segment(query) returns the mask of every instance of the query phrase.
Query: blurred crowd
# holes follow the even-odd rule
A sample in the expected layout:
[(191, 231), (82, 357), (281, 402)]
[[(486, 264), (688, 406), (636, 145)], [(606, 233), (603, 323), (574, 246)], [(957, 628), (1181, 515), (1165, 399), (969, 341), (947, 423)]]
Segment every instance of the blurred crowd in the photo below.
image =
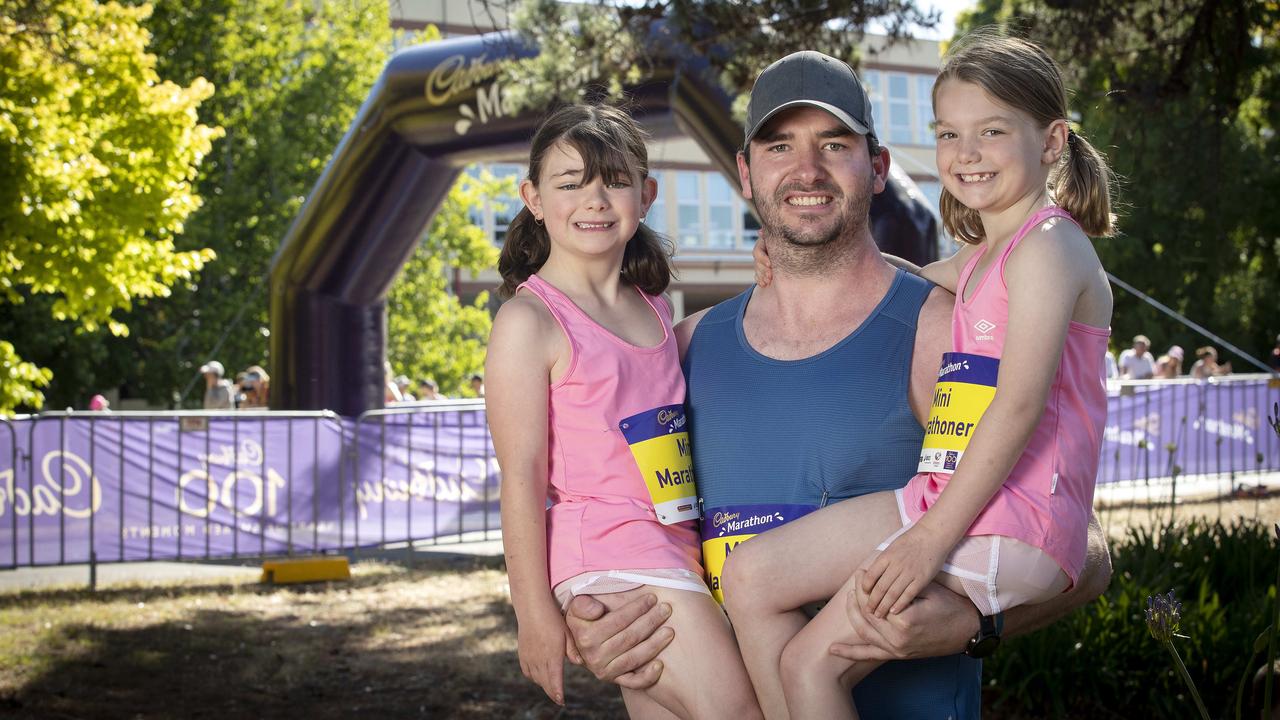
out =
[[(1118, 359), (1108, 351), (1106, 358), (1106, 379), (1135, 380), (1160, 379), (1172, 379), (1184, 376), (1183, 367), (1187, 359), (1184, 349), (1178, 345), (1172, 345), (1164, 353), (1157, 357), (1150, 352), (1151, 342), (1147, 336), (1140, 334), (1133, 338), (1131, 347), (1121, 352)], [(1232, 371), (1231, 361), (1219, 362), (1217, 349), (1212, 346), (1205, 346), (1195, 349), (1195, 359), (1187, 375), (1196, 379), (1229, 375)], [(1272, 354), (1272, 370), (1280, 370), (1280, 337), (1277, 337), (1276, 348)]]

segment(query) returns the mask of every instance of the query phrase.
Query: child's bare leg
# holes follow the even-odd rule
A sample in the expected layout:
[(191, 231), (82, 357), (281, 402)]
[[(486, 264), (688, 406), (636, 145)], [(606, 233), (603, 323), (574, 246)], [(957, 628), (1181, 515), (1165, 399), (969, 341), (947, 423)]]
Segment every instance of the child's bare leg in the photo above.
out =
[[(634, 590), (595, 596), (610, 610), (614, 610), (640, 594), (651, 593), (657, 595), (659, 602), (670, 603), (673, 612), (666, 624), (674, 630), (676, 639), (658, 655), (664, 666), (658, 684), (643, 691), (623, 690), (623, 696), (632, 717), (668, 718), (672, 715), (686, 720), (724, 718), (755, 720), (762, 717), (727, 619), (711, 595), (656, 586), (645, 586)], [(669, 714), (664, 716), (653, 707), (655, 703)]]
[[(780, 668), (783, 649), (805, 626), (807, 619), (798, 609), (809, 602), (830, 600), (878, 544), (902, 526), (893, 492), (883, 492), (840, 502), (755, 537), (737, 547), (729, 554), (723, 577), (725, 600), (751, 680), (767, 718), (788, 718)], [(839, 689), (840, 673), (834, 669), (825, 679), (832, 689)], [(845, 619), (843, 636), (849, 635), (849, 624)], [(822, 717), (815, 714), (794, 717)], [(821, 654), (829, 656), (824, 645)]]

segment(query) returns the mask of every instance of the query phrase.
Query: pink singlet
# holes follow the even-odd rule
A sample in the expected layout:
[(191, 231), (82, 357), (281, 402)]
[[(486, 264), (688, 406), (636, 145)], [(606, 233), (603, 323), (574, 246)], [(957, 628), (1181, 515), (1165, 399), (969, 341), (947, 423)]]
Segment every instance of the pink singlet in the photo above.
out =
[[(1031, 552), (1042, 551), (1064, 571), (1073, 585), (1084, 565), (1089, 521), (1107, 407), (1102, 367), (1109, 330), (1073, 322), (1069, 325), (1060, 361), (1040, 420), (1012, 472), (968, 530), (971, 541), (980, 536), (1001, 536), (1025, 543)], [(1067, 211), (1051, 206), (1037, 212), (1019, 229), (1000, 257), (980, 279), (969, 301), (963, 300), (972, 275), (987, 246), (974, 254), (960, 274), (952, 324), (954, 352), (1001, 358), (1008, 321), (1008, 290), (1004, 275), (1005, 261), (1027, 232), (1054, 218), (1075, 222)], [(935, 502), (951, 475), (922, 472), (911, 479), (901, 492), (900, 500), (906, 521), (915, 522)], [(1052, 355), (1052, 348), (1043, 348), (1044, 355)]]
[[(570, 343), (571, 357), (566, 374), (550, 388), (548, 453), (550, 506), (547, 511), (549, 583), (554, 587), (585, 574), (613, 571), (662, 570), (661, 577), (684, 576), (701, 585), (700, 545), (694, 520), (665, 525), (658, 521), (653, 502), (620, 424), (625, 419), (666, 405), (684, 407), (685, 386), (668, 309), (662, 298), (641, 294), (663, 327), (664, 339), (655, 347), (639, 347), (628, 343), (599, 325), (558, 289), (534, 275), (519, 287), (538, 297), (549, 308)], [(609, 592), (627, 588), (615, 582)], [(586, 584), (577, 581), (576, 595)]]

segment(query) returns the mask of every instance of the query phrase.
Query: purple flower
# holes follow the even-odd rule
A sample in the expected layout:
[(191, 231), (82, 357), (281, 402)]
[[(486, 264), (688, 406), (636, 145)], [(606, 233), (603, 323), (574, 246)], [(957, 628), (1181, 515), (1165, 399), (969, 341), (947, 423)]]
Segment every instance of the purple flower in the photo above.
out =
[(1176, 600), (1173, 589), (1166, 595), (1157, 594), (1147, 598), (1146, 621), (1150, 634), (1157, 640), (1169, 644), (1177, 634), (1181, 617), (1181, 603)]

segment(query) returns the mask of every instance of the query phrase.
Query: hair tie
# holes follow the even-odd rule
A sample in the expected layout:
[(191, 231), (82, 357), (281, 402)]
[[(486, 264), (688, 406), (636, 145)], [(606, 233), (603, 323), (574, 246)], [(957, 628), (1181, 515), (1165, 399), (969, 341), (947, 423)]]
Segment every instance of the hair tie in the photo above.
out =
[(1069, 143), (1073, 143), (1079, 139), (1079, 137), (1073, 129), (1069, 129), (1068, 134), (1068, 139), (1067, 137)]

